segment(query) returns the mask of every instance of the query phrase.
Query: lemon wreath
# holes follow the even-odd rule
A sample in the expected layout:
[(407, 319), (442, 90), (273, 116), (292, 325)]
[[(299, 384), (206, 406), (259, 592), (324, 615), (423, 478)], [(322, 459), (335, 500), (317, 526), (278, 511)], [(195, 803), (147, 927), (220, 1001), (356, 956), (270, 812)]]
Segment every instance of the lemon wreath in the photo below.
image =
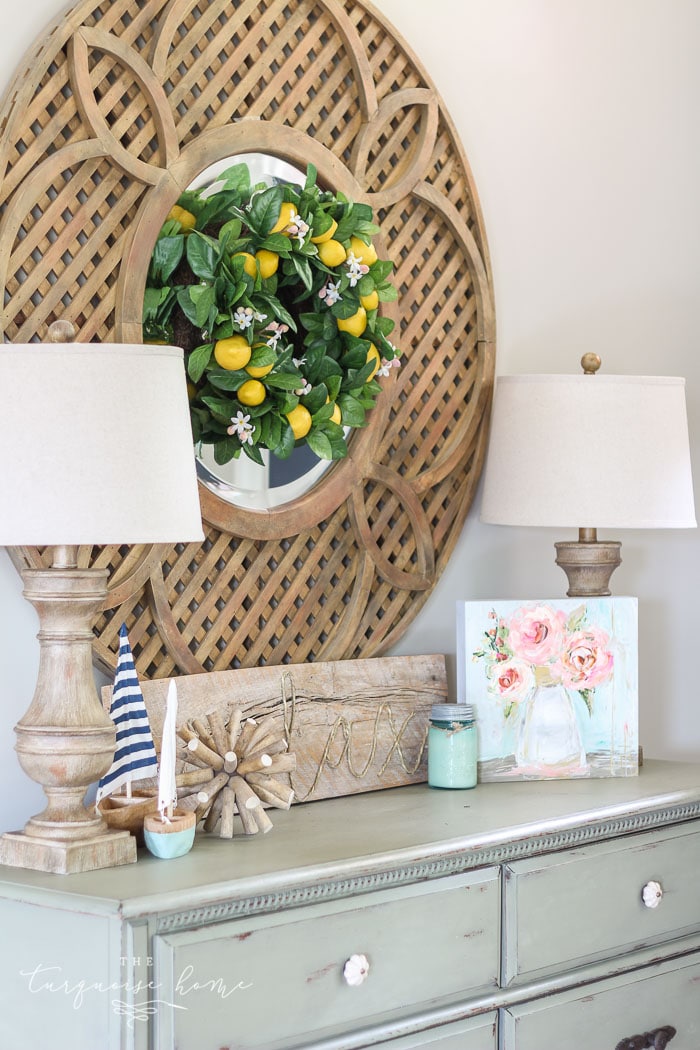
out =
[(377, 231), (371, 208), (318, 187), (314, 166), (309, 166), (303, 188), (289, 184), (252, 186), (247, 164), (236, 164), (218, 176), (212, 186), (184, 192), (162, 227), (150, 262), (144, 306), (144, 338), (150, 342), (166, 341), (185, 348), (194, 441), (213, 445), (215, 461), (223, 464), (243, 453), (262, 464), (261, 448), (284, 460), (297, 444), (306, 443), (319, 458), (330, 460), (347, 456), (346, 432), (363, 425), (381, 390), (378, 379), (398, 363), (398, 350), (389, 340), (394, 321), (379, 314), (379, 304), (397, 298), (394, 286), (387, 279), (393, 264), (379, 259), (371, 239)]

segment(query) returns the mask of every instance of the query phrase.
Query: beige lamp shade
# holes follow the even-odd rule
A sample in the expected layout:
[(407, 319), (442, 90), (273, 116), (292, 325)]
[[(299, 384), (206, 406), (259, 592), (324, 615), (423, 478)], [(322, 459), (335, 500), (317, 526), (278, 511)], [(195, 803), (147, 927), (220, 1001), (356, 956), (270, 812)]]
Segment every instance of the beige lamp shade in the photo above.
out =
[(203, 538), (182, 349), (160, 346), (53, 343), (0, 346), (0, 545), (64, 545), (195, 541)]
[(602, 375), (524, 375), (499, 377), (496, 384), (481, 513), (483, 522), (521, 526), (599, 528), (683, 528), (696, 526), (685, 400), (685, 384), (682, 378)]

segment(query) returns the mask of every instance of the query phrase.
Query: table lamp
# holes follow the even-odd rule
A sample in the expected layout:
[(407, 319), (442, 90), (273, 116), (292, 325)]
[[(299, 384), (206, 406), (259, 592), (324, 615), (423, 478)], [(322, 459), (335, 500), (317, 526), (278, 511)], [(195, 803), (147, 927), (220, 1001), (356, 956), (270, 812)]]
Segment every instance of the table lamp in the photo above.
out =
[(578, 542), (556, 542), (556, 562), (568, 574), (568, 596), (608, 596), (610, 576), (620, 562), (620, 541), (597, 541), (597, 529), (687, 528), (696, 526), (683, 378), (595, 374), (601, 363), (596, 354), (586, 354), (581, 360), (583, 375), (519, 375), (498, 377), (495, 390), (481, 514), (483, 522), (519, 526), (578, 527)]
[(50, 333), (51, 344), (0, 345), (0, 477), (4, 493), (0, 508), (0, 545), (50, 547), (43, 555), (50, 567), (23, 570), (24, 595), (38, 610), (40, 654), (37, 686), (31, 706), (16, 727), (18, 761), (28, 775), (42, 786), (49, 804), (19, 832), (6, 833), (0, 840), (0, 863), (64, 874), (136, 861), (135, 840), (127, 833), (110, 830), (95, 810), (84, 807), (85, 792), (111, 765), (115, 748), (115, 727), (100, 703), (92, 671), (92, 627), (107, 595), (107, 569), (78, 567), (78, 545), (173, 543), (203, 539), (182, 350), (164, 346), (77, 344), (70, 342), (72, 328), (59, 321)]

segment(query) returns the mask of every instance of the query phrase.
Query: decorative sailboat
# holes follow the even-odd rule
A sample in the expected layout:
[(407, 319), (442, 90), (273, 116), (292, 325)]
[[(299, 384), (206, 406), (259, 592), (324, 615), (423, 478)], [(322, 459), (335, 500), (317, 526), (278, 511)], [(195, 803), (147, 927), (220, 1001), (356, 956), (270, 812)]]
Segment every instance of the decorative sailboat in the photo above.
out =
[(134, 789), (133, 784), (154, 779), (158, 769), (156, 752), (145, 705), (129, 642), (126, 625), (122, 624), (119, 633), (119, 653), (110, 711), (117, 732), (114, 759), (111, 768), (99, 782), (96, 797), (96, 806), (109, 826), (132, 832), (142, 844), (143, 838), (143, 823), (145, 815), (156, 810), (158, 801), (153, 785), (148, 788)]
[(177, 797), (176, 771), (177, 699), (176, 683), (172, 679), (169, 684), (161, 748), (158, 785), (157, 812), (148, 813), (144, 819), (144, 838), (146, 846), (153, 855), (165, 859), (179, 857), (191, 849), (194, 839), (196, 824), (196, 812), (176, 809)]

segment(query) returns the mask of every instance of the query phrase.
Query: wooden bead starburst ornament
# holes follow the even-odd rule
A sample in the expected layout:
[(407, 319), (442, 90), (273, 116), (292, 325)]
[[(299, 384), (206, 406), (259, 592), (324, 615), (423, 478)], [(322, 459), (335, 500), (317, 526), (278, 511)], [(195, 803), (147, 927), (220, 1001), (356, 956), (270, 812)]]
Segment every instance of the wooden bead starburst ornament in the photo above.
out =
[(296, 770), (296, 755), (288, 753), (283, 722), (270, 714), (258, 722), (253, 718), (243, 719), (241, 709), (233, 710), (226, 724), (220, 712), (213, 712), (201, 719), (196, 718), (178, 729), (178, 735), (185, 745), (181, 756), (186, 764), (194, 768), (180, 775), (179, 782), (186, 791), (186, 785), (195, 785), (195, 795), (189, 795), (188, 803), (195, 808), (198, 821), (203, 818), (205, 831), (217, 831), (221, 838), (232, 838), (234, 833), (234, 814), (238, 812), (245, 834), (267, 833), (273, 824), (262, 805), (289, 810), (294, 796), (294, 790), (276, 777)]

